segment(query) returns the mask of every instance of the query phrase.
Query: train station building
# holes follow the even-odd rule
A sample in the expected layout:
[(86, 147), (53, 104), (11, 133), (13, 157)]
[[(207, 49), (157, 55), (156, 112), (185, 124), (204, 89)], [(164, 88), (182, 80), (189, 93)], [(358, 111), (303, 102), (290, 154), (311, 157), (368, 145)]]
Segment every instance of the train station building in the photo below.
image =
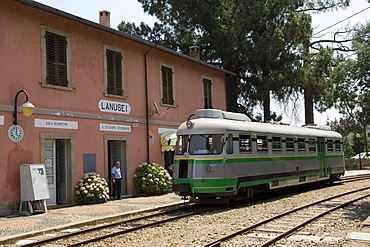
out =
[[(201, 61), (198, 47), (189, 47), (192, 56), (180, 54), (161, 46), (121, 32), (110, 27), (110, 11), (97, 12), (97, 22), (93, 22), (34, 1), (26, 0), (1, 0), (0, 5), (0, 73), (1, 79), (0, 102), (0, 201), (0, 215), (5, 215), (18, 210), (20, 202), (20, 166), (24, 164), (44, 164), (50, 197), (47, 201), (48, 206), (74, 203), (74, 188), (86, 172), (95, 172), (110, 181), (110, 170), (114, 161), (119, 160), (123, 169), (123, 179), (122, 193), (126, 195), (135, 194), (133, 179), (136, 167), (148, 161), (167, 167), (172, 165), (176, 128), (199, 108), (214, 108), (226, 110), (226, 80), (232, 73)], [(32, 116), (22, 115), (21, 107), (26, 100), (35, 106)]]

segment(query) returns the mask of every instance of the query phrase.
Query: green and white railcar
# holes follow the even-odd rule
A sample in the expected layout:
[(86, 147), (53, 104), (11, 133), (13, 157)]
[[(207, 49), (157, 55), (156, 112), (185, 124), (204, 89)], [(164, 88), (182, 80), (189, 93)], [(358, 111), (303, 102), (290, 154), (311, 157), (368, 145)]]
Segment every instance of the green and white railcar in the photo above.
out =
[(177, 141), (175, 153), (173, 176), (173, 190), (181, 196), (187, 196), (200, 199), (223, 198), (230, 198), (240, 196), (252, 198), (255, 193), (277, 188), (321, 181), (334, 182), (344, 175), (344, 161), (342, 137), (339, 133), (333, 131), (328, 127), (319, 127), (315, 126), (297, 127), (276, 124), (252, 122), (245, 114), (234, 113), (213, 109), (201, 109), (196, 111), (195, 118), (181, 124), (177, 131)]

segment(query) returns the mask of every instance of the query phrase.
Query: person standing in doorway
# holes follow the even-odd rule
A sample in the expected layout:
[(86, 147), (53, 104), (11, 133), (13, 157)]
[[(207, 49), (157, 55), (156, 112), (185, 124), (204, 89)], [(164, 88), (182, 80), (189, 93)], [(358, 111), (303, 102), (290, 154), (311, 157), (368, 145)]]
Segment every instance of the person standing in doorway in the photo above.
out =
[(114, 200), (115, 199), (119, 200), (121, 195), (122, 174), (121, 171), (120, 163), (119, 161), (115, 161), (114, 166), (111, 171), (112, 177), (113, 190), (112, 195)]

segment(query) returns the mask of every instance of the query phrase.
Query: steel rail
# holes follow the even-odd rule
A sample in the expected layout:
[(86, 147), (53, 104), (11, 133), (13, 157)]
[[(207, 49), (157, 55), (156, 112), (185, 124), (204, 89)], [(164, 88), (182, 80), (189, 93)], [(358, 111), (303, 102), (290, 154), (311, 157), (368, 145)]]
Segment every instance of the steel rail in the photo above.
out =
[[(147, 219), (158, 216), (164, 215), (172, 212), (176, 212), (180, 210), (189, 209), (189, 208), (198, 207), (197, 205), (193, 205), (177, 206), (171, 206), (167, 207), (172, 209), (164, 209), (164, 211), (159, 212), (133, 218), (129, 219), (125, 219), (106, 224), (107, 223), (79, 230), (74, 232), (64, 233), (57, 236), (52, 236), (45, 239), (38, 240), (37, 242), (33, 243), (28, 243), (19, 245), (17, 246), (28, 247), (40, 246), (38, 245), (49, 243), (66, 238), (67, 238), (95, 231), (120, 225), (123, 224)], [(137, 214), (144, 213), (148, 213), (145, 211), (141, 212)]]
[[(366, 187), (364, 188), (358, 189), (333, 196), (304, 205), (285, 212), (271, 217), (244, 228), (234, 232), (228, 235), (214, 241), (206, 244), (205, 247), (212, 247), (221, 246), (221, 243), (231, 239), (237, 236), (253, 230), (260, 226), (268, 223), (272, 221), (301, 210), (324, 202), (329, 201), (333, 199), (347, 195), (366, 190), (370, 189), (370, 187)], [(366, 195), (363, 197), (367, 197), (370, 196), (370, 193)], [(350, 201), (346, 204), (351, 203)], [(361, 199), (356, 199), (359, 200)]]
[(292, 233), (314, 221), (336, 210), (356, 201), (363, 199), (370, 196), (370, 193), (367, 194), (362, 196), (360, 196), (356, 198), (345, 202), (328, 210), (313, 217), (301, 223), (287, 231), (271, 239), (265, 243), (260, 246), (262, 247), (266, 247), (271, 245), (275, 243), (285, 237), (286, 237)]
[(205, 209), (204, 209), (184, 214), (157, 221), (137, 226), (127, 229), (120, 230), (107, 234), (90, 239), (81, 241), (77, 243), (68, 244), (68, 246), (80, 246), (86, 244), (92, 243), (93, 242), (97, 242), (101, 240), (116, 236), (125, 234), (131, 232), (137, 231), (145, 228), (149, 228), (149, 227), (161, 225), (161, 224), (173, 221), (197, 214), (202, 213), (209, 211), (209, 208)]
[(361, 175), (356, 175), (344, 177), (341, 178), (340, 182), (345, 182), (358, 181), (366, 179), (369, 179), (370, 178), (370, 174), (363, 174)]

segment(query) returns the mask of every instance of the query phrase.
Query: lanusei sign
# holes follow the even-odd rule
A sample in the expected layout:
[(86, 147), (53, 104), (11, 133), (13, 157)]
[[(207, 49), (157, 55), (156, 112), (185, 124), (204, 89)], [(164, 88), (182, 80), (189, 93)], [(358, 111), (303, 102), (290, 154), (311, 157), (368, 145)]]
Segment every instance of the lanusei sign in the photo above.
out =
[(120, 102), (110, 101), (104, 100), (100, 100), (98, 104), (99, 109), (104, 112), (118, 113), (123, 114), (129, 114), (131, 110), (131, 108), (129, 104)]

